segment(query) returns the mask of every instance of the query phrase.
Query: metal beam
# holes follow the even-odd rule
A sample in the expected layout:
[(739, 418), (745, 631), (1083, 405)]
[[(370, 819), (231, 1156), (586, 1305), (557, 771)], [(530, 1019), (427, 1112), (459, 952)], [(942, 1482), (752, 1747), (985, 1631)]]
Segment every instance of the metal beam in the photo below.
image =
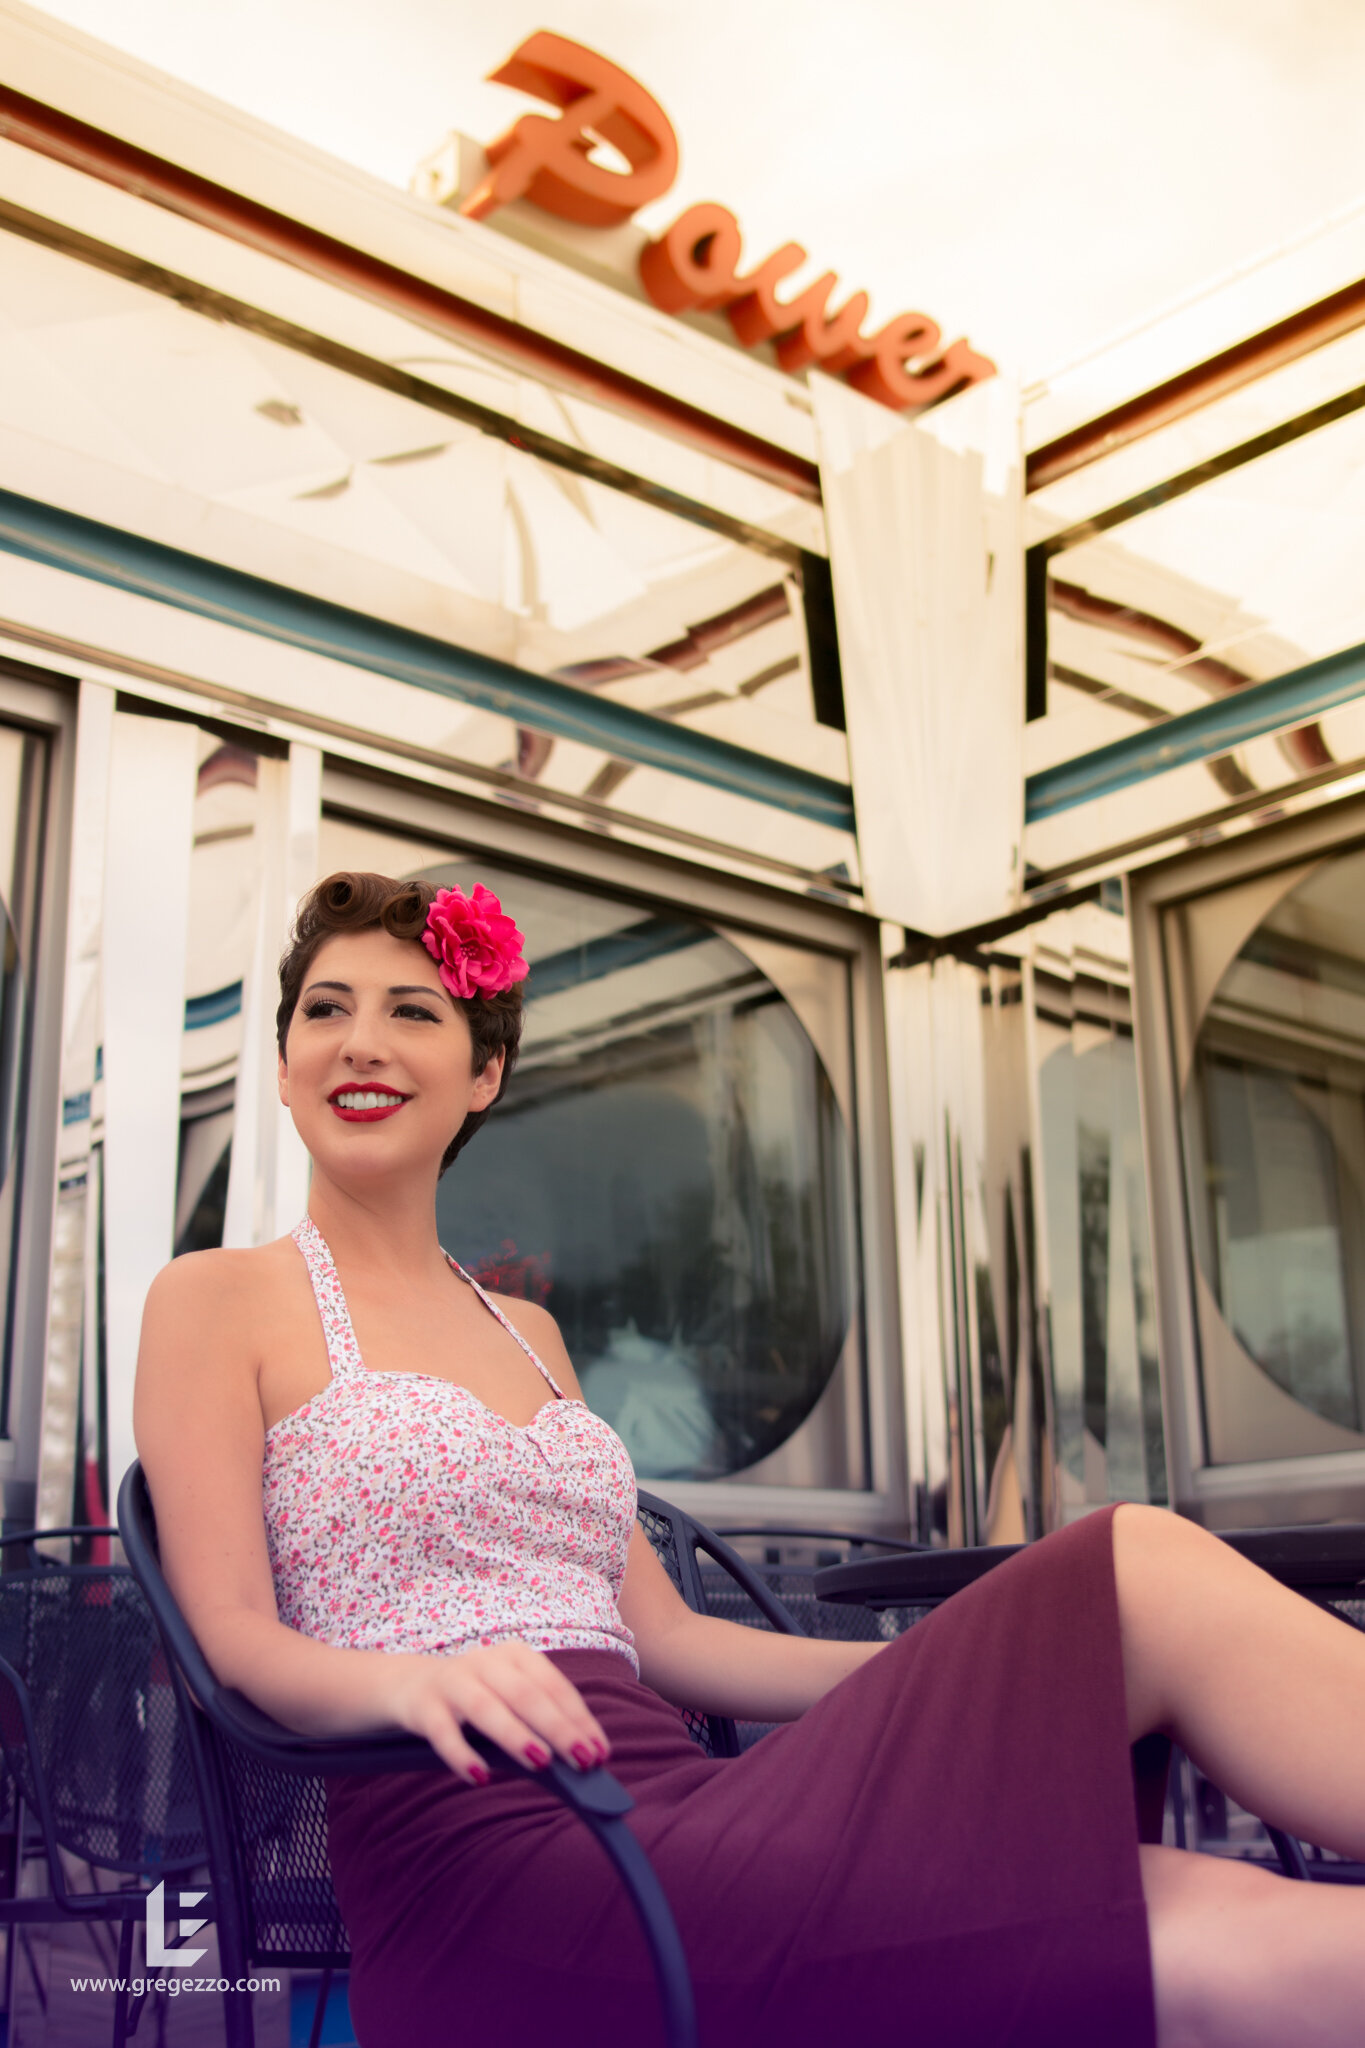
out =
[(1196, 411), (1365, 324), (1365, 280), (1360, 280), (1229, 348), (1030, 453), (1026, 462), (1026, 490), (1035, 492)]
[(519, 723), (605, 751), (612, 756), (661, 769), (847, 832), (855, 829), (851, 791), (841, 783), (501, 661), (18, 494), (0, 490), (0, 549), (114, 588), (513, 718)]
[(1094, 751), (1030, 776), (1025, 785), (1025, 820), (1031, 824), (1160, 774), (1220, 754), (1258, 737), (1308, 722), (1365, 693), (1365, 647), (1364, 643), (1235, 692)]
[(0, 136), (292, 265), (456, 341), (486, 351), (556, 385), (604, 405), (812, 503), (821, 501), (816, 463), (460, 295), (82, 121), (0, 83)]

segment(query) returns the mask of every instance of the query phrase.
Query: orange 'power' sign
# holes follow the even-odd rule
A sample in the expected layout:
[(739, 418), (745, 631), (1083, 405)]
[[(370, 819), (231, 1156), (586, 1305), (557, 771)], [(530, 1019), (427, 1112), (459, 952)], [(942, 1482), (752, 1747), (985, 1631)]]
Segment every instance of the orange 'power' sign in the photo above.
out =
[[(788, 242), (747, 275), (741, 275), (741, 233), (734, 214), (716, 203), (689, 207), (660, 239), (646, 246), (640, 258), (640, 279), (651, 300), (665, 312), (724, 309), (739, 342), (748, 347), (772, 340), (781, 367), (794, 372), (816, 363), (895, 411), (928, 406), (994, 374), (995, 365), (960, 340), (943, 349), (938, 325), (921, 313), (901, 313), (869, 336), (861, 331), (869, 306), (866, 292), (855, 292), (832, 314), (828, 306), (839, 280), (828, 271), (791, 300), (779, 300), (776, 287), (807, 261), (804, 247)], [(665, 112), (639, 82), (596, 52), (546, 30), (528, 37), (491, 77), (560, 108), (558, 116), (524, 115), (487, 148), (490, 173), (460, 211), (479, 220), (516, 198), (584, 226), (614, 227), (671, 189), (678, 167), (677, 139)], [(622, 172), (590, 160), (599, 138), (615, 146), (629, 167)]]

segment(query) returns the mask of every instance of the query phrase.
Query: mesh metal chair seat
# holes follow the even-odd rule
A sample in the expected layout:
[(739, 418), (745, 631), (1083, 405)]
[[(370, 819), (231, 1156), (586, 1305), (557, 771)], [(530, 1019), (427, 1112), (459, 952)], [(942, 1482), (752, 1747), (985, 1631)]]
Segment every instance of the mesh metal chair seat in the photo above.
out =
[[(332, 1973), (349, 1966), (349, 1944), (331, 1882), (327, 1853), (325, 1777), (331, 1774), (448, 1768), (426, 1742), (406, 1736), (378, 1736), (338, 1741), (303, 1736), (278, 1725), (239, 1694), (218, 1685), (170, 1593), (160, 1569), (153, 1507), (140, 1465), (133, 1464), (119, 1492), (119, 1525), (130, 1564), (161, 1631), (170, 1677), (179, 1699), (203, 1809), (210, 1875), (209, 1897), (198, 1910), (217, 1922), (222, 1977), (230, 1984), (263, 1965), (322, 1971), (310, 2048), (317, 2048)], [(694, 2048), (695, 2032), (690, 1980), (672, 1916), (652, 1870), (622, 1818), (634, 1802), (608, 1771), (576, 1772), (556, 1761), (540, 1777), (589, 1825), (626, 1884), (652, 1954), (670, 2048)], [(803, 1631), (745, 1562), (700, 1524), (651, 1494), (639, 1494), (639, 1519), (677, 1589), (694, 1612), (708, 1611), (697, 1554), (702, 1550), (723, 1568), (769, 1626), (797, 1635)], [(708, 1754), (732, 1758), (741, 1749), (734, 1722), (719, 1717), (684, 1713), (689, 1733)], [(224, 1993), (228, 2048), (253, 2048), (254, 2033), (249, 1993)], [(525, 1769), (472, 1730), (465, 1734), (495, 1769)]]
[[(37, 1548), (40, 1542), (77, 1537), (113, 1537), (109, 1529), (67, 1528), (18, 1534), (0, 1540), (6, 1568), (0, 1572), (0, 1743), (3, 1749), (0, 1831), (6, 1850), (0, 1924), (12, 1929), (6, 1964), (7, 1992), (13, 1990), (15, 1931), (34, 1924), (102, 1923), (119, 1927), (116, 1977), (129, 1979), (135, 1928), (145, 1917), (148, 1888), (167, 1878), (189, 1884), (206, 1860), (206, 1843), (185, 1731), (153, 1619), (127, 1566), (63, 1563)], [(137, 2023), (139, 2003), (120, 1987), (114, 1994), (112, 2041), (120, 2048)], [(23, 1866), (37, 1854), (47, 1864), (48, 1888), (42, 1894), (21, 1893)], [(91, 1884), (78, 1887), (68, 1875), (68, 1858), (89, 1868)], [(113, 1888), (98, 1888), (99, 1872), (115, 1876)], [(20, 1545), (28, 1554), (14, 1567)]]

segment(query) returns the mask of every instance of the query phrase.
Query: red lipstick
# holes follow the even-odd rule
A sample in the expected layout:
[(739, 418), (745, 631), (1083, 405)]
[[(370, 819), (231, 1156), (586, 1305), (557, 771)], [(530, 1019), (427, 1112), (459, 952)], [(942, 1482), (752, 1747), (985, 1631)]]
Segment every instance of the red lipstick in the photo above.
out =
[(349, 1085), (334, 1090), (328, 1099), (333, 1111), (341, 1120), (358, 1123), (378, 1122), (392, 1116), (411, 1098), (397, 1091), (384, 1087)]

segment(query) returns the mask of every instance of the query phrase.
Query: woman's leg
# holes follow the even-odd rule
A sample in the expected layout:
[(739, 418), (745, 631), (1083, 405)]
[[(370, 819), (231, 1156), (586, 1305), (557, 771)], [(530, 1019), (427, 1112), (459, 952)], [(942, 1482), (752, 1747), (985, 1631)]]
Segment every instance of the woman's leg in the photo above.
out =
[(1218, 1787), (1259, 1817), (1303, 1838), (1365, 1862), (1365, 1636), (1282, 1586), (1216, 1538), (1165, 1510), (1124, 1505), (1113, 1521), (1114, 1560), (1131, 1737), (1161, 1729), (1173, 1737)]
[[(1130, 1729), (1133, 1739), (1159, 1729), (1173, 1736), (1212, 1780), (1250, 1811), (1308, 1840), (1365, 1860), (1365, 1636), (1300, 1598), (1198, 1527), (1164, 1511), (1124, 1505), (1113, 1518), (1114, 1557)], [(1161, 2048), (1356, 2048), (1365, 2010), (1365, 1889), (1296, 1883), (1231, 1860), (1148, 1846), (1141, 1849)]]
[(1140, 1850), (1152, 1953), (1160, 2048), (1358, 2048), (1365, 2009), (1365, 1891), (1354, 1887), (1298, 1883), (1230, 1859), (1147, 1846)]

